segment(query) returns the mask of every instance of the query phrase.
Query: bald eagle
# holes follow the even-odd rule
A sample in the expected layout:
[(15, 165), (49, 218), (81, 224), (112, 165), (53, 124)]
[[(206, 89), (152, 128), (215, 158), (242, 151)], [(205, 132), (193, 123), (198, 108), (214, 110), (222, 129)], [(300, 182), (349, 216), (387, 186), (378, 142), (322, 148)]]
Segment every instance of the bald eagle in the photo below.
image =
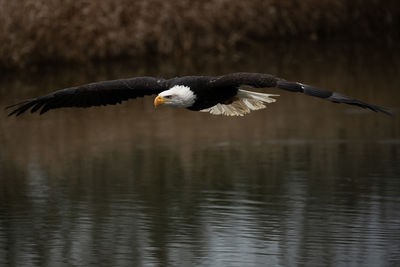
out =
[(59, 90), (52, 93), (23, 101), (5, 108), (14, 108), (9, 114), (18, 116), (30, 109), (31, 113), (38, 111), (42, 114), (52, 109), (67, 107), (87, 107), (105, 105), (113, 105), (129, 99), (151, 95), (158, 95), (154, 100), (154, 107), (162, 105), (180, 108), (184, 108), (195, 111), (208, 112), (215, 115), (242, 116), (252, 111), (265, 108), (267, 103), (275, 103), (277, 95), (244, 90), (243, 86), (258, 88), (264, 88), (273, 87), (292, 92), (297, 92), (331, 101), (335, 103), (343, 103), (356, 106), (391, 115), (390, 110), (377, 106), (368, 104), (359, 100), (340, 94), (297, 82), (291, 82), (268, 74), (252, 73), (234, 73), (220, 76), (189, 76), (166, 79), (150, 77), (139, 77), (98, 82)]

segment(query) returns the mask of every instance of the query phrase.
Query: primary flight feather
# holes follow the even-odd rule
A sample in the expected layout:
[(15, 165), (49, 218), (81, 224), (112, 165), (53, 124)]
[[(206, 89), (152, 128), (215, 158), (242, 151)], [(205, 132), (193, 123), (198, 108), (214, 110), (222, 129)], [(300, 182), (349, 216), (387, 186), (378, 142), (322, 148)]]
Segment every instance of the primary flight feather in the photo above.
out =
[(266, 88), (273, 87), (292, 92), (297, 92), (331, 101), (335, 103), (343, 103), (369, 109), (376, 112), (381, 112), (391, 116), (390, 110), (378, 106), (372, 105), (344, 95), (297, 82), (291, 82), (268, 74), (252, 73), (234, 73), (220, 76), (188, 76), (165, 79), (150, 77), (140, 77), (98, 82), (64, 89), (42, 96), (26, 100), (5, 108), (15, 108), (8, 114), (18, 116), (29, 109), (32, 113), (38, 111), (42, 114), (52, 109), (67, 107), (87, 107), (105, 105), (113, 105), (129, 99), (151, 95), (158, 95), (154, 100), (154, 106), (163, 105), (197, 111), (208, 112), (217, 115), (242, 116), (254, 110), (265, 108), (265, 104), (274, 102), (277, 95), (255, 92), (241, 89), (242, 86), (257, 88)]

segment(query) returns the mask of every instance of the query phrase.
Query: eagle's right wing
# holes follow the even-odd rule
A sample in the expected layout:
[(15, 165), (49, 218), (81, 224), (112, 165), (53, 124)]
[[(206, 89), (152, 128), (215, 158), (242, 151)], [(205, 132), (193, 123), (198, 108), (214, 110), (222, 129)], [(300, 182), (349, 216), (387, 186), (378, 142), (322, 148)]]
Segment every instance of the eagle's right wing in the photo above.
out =
[(40, 108), (40, 115), (51, 109), (66, 107), (87, 107), (105, 105), (113, 105), (129, 99), (150, 95), (157, 94), (165, 90), (165, 80), (151, 77), (136, 77), (138, 78), (123, 79), (99, 82), (59, 90), (49, 94), (35, 98), (29, 99), (7, 107), (6, 109), (16, 107), (8, 116), (14, 115), (18, 116), (31, 108), (31, 113), (38, 111)]

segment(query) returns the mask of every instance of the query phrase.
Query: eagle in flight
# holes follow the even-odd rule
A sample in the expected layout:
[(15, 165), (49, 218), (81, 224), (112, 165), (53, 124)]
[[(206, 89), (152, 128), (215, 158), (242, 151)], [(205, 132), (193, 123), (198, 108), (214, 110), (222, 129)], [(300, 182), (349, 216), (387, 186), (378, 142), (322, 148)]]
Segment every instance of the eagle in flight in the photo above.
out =
[(195, 111), (208, 112), (215, 115), (242, 116), (252, 111), (265, 108), (267, 103), (274, 103), (277, 95), (244, 90), (242, 86), (257, 88), (264, 88), (273, 87), (292, 92), (297, 92), (331, 101), (335, 103), (343, 103), (356, 106), (391, 115), (389, 110), (378, 106), (372, 105), (344, 95), (297, 82), (291, 82), (268, 74), (252, 73), (234, 73), (220, 76), (189, 76), (166, 79), (150, 77), (139, 77), (98, 82), (59, 90), (52, 93), (23, 101), (5, 108), (15, 108), (8, 114), (18, 116), (28, 110), (32, 113), (38, 111), (42, 114), (52, 109), (67, 107), (86, 107), (116, 104), (126, 100), (149, 95), (158, 95), (154, 100), (154, 107), (162, 105), (180, 108), (184, 108)]

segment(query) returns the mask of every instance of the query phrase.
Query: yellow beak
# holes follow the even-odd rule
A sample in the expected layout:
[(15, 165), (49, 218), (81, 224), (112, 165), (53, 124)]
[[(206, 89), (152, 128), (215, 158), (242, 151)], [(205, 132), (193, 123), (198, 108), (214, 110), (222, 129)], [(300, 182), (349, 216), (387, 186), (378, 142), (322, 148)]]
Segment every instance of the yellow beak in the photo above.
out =
[(154, 107), (156, 107), (169, 101), (167, 100), (162, 98), (162, 96), (158, 95), (154, 100)]

